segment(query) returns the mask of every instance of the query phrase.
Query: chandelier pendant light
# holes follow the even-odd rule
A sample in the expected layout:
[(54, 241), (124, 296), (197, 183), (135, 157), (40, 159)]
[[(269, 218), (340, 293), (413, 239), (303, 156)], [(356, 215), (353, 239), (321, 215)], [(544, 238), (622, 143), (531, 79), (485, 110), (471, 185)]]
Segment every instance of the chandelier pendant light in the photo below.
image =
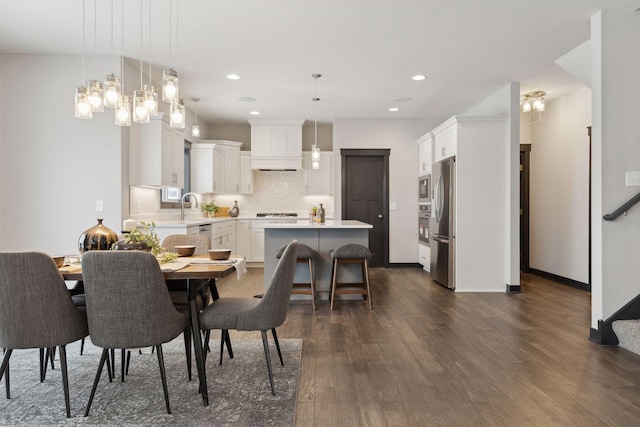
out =
[(180, 100), (179, 102), (175, 102), (170, 105), (170, 127), (174, 128), (185, 129), (185, 108), (184, 101)]
[(197, 102), (201, 99), (196, 97), (194, 97), (190, 98), (194, 101), (194, 122), (191, 127), (191, 133), (192, 137), (196, 137), (199, 138), (200, 136), (200, 128), (197, 121)]
[[(320, 169), (320, 150), (317, 144), (317, 107), (315, 107), (314, 128), (314, 144), (311, 151), (312, 169), (316, 170)], [(321, 74), (316, 73), (311, 76), (315, 79), (315, 96), (311, 99), (316, 103), (321, 99), (317, 97), (317, 79), (321, 77)]]
[[(81, 86), (76, 88), (75, 97), (75, 117), (82, 119), (91, 119), (93, 116), (93, 110), (89, 102), (89, 96), (90, 92), (88, 86)], [(83, 0), (83, 6), (82, 13), (83, 17), (82, 28), (82, 81), (85, 82), (85, 5), (85, 0)]]
[(535, 91), (523, 95), (521, 102), (522, 112), (526, 113), (532, 111), (536, 112), (540, 112), (545, 111), (545, 100), (544, 98), (546, 94), (544, 91)]

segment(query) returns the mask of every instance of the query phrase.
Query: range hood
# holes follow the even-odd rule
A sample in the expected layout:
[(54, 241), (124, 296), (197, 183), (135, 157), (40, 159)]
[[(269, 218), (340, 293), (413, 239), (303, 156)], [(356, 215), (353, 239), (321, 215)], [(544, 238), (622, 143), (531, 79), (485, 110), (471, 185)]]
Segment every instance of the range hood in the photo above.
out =
[(302, 169), (302, 125), (306, 119), (278, 120), (267, 120), (253, 119), (248, 121), (251, 125), (251, 169), (265, 170), (294, 171)]

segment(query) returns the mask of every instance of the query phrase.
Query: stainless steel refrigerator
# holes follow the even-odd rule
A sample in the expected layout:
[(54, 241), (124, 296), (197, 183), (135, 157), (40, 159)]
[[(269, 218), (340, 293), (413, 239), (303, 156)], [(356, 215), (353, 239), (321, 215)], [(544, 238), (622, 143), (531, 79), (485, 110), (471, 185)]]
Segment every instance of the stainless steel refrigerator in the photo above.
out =
[(456, 173), (455, 166), (455, 156), (435, 163), (432, 170), (432, 215), (430, 224), (431, 242), (431, 249), (430, 272), (432, 278), (439, 283), (451, 289), (455, 289), (455, 177)]

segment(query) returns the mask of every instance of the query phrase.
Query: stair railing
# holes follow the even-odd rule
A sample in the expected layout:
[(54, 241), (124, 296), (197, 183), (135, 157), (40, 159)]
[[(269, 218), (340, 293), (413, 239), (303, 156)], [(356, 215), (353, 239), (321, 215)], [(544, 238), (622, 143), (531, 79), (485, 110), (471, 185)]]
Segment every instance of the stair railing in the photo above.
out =
[(614, 221), (620, 216), (625, 213), (633, 206), (640, 201), (640, 192), (633, 197), (621, 206), (612, 212), (603, 216), (604, 221)]

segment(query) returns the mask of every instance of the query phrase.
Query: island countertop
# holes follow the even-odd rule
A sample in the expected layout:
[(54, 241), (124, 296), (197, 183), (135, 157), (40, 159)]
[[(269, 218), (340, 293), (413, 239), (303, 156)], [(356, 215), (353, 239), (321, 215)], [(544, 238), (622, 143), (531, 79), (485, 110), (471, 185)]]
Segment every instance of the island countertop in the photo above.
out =
[(299, 221), (281, 222), (272, 222), (264, 224), (265, 229), (273, 228), (284, 229), (366, 229), (373, 228), (373, 225), (356, 220), (328, 220), (324, 223), (311, 223), (307, 220), (297, 220)]

